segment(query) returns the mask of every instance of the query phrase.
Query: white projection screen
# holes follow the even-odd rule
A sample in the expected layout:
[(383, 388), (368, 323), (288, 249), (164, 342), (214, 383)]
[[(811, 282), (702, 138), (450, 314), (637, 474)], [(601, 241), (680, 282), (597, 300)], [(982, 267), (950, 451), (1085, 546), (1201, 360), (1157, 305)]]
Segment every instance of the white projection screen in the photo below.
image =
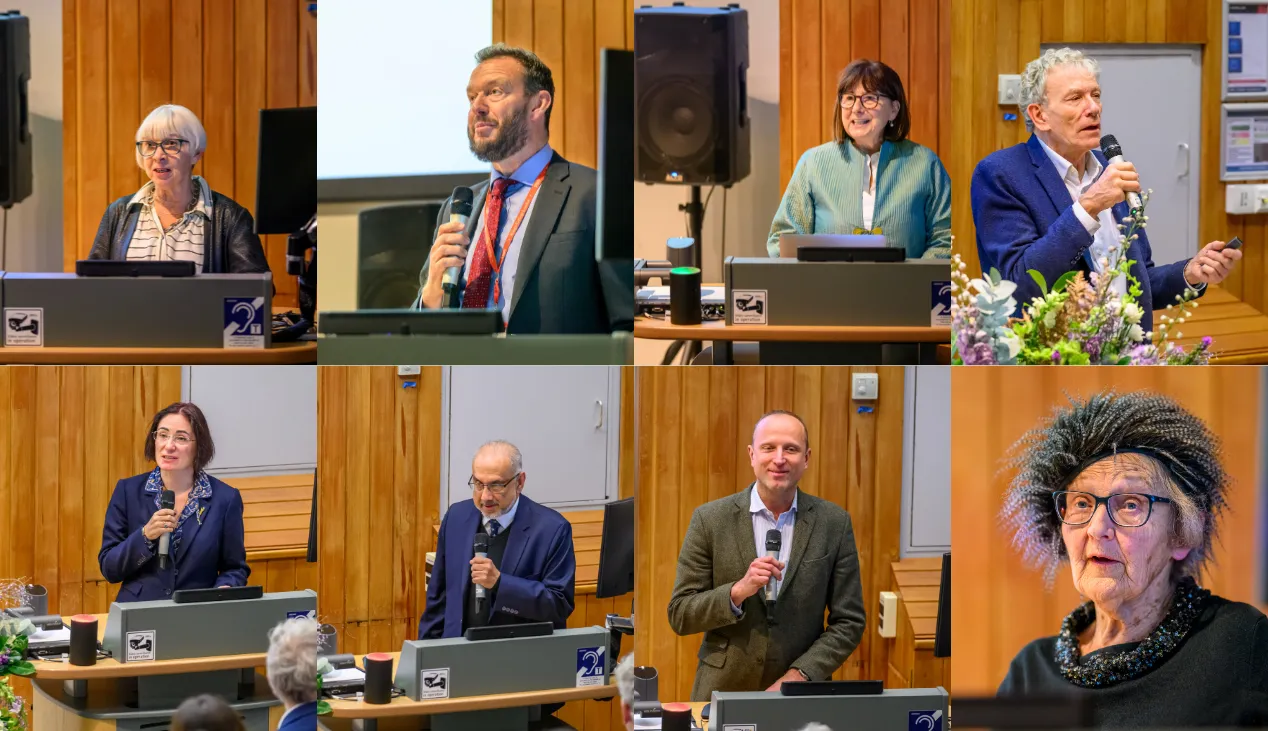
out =
[(327, 0), (321, 4), (321, 21), (318, 27), (318, 192), (323, 199), (336, 199), (444, 195), (455, 185), (487, 176), (487, 166), (470, 154), (466, 133), (466, 83), (475, 64), (474, 53), (492, 43), (492, 0)]

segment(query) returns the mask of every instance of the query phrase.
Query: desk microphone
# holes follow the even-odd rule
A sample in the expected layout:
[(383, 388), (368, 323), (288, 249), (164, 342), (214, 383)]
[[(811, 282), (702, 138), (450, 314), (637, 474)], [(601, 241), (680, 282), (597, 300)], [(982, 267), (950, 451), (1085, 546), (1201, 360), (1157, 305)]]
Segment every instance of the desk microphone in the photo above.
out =
[[(451, 195), (451, 211), (450, 222), (460, 222), (465, 228), (472, 212), (473, 194), (471, 188), (459, 186), (454, 189)], [(443, 276), (442, 287), (447, 297), (451, 297), (456, 290), (461, 276), (461, 265), (447, 268)]]
[[(480, 558), (487, 558), (489, 542), (487, 534), (477, 533), (474, 542), (474, 547), (475, 557)], [(476, 610), (478, 614), (483, 614), (486, 595), (486, 590), (482, 585), (476, 584), (475, 588)]]
[[(777, 561), (782, 544), (782, 535), (778, 529), (769, 529), (766, 535), (766, 556)], [(776, 599), (776, 579), (773, 573), (765, 587), (765, 599), (769, 621), (773, 615)]]
[[(159, 546), (158, 550), (159, 564), (160, 569), (166, 569), (169, 560), (170, 542), (170, 532), (164, 532), (159, 539)], [(164, 489), (161, 494), (160, 503), (161, 509), (174, 510), (175, 500), (175, 495), (173, 491)]]
[[(1125, 162), (1122, 149), (1114, 135), (1104, 135), (1100, 142), (1101, 149), (1109, 164)], [(1126, 197), (1132, 216), (1136, 218), (1143, 210), (1143, 204), (1139, 194), (1133, 191), (1126, 191)]]

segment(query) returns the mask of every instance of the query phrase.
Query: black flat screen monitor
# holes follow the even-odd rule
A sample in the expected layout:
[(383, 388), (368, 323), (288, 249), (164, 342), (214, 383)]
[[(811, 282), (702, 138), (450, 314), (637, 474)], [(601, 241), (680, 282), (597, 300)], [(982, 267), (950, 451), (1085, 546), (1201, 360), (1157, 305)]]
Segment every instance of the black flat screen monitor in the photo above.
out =
[(261, 109), (259, 124), (255, 221), (257, 234), (291, 234), (305, 226), (316, 212), (317, 190), (317, 107), (298, 107), (277, 109)]
[(621, 596), (634, 591), (634, 538), (635, 514), (633, 497), (605, 504), (604, 517), (596, 593), (596, 598), (602, 599)]
[(951, 657), (951, 555), (948, 551), (942, 555), (941, 579), (939, 592), (938, 611), (935, 631), (934, 656), (940, 658)]

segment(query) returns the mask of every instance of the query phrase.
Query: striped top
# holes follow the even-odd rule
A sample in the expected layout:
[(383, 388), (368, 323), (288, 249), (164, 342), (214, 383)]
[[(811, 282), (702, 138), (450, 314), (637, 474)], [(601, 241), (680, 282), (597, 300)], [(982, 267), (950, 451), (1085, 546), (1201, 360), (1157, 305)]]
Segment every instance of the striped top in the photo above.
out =
[(181, 260), (194, 261), (198, 275), (203, 271), (205, 233), (211, 214), (211, 191), (205, 180), (199, 176), (193, 176), (192, 183), (198, 186), (199, 196), (194, 206), (166, 232), (153, 205), (154, 183), (149, 181), (131, 200), (130, 204), (140, 203), (142, 208), (135, 230), (126, 248), (126, 260), (159, 260), (164, 261)]
[[(951, 254), (951, 189), (949, 177), (939, 158), (932, 150), (908, 140), (882, 143), (876, 177), (875, 206), (871, 229), (880, 228), (889, 246), (905, 248), (908, 258), (949, 258)], [(799, 160), (774, 218), (768, 240), (768, 251), (771, 257), (779, 257), (779, 238), (781, 234), (851, 234), (864, 227), (863, 193), (868, 181), (867, 157), (852, 145), (829, 142), (806, 151)]]

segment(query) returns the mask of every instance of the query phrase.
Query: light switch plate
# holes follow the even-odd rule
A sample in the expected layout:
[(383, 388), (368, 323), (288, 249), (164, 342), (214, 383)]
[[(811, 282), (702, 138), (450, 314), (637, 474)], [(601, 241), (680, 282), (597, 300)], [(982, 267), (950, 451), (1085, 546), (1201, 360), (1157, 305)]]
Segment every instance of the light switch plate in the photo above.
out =
[(872, 373), (856, 373), (852, 375), (852, 398), (857, 401), (874, 400), (878, 399), (878, 392), (879, 378), (878, 374)]
[(1019, 103), (1020, 95), (1021, 76), (1012, 74), (1000, 74), (998, 77), (998, 104), (1002, 106), (1014, 106)]
[(878, 626), (880, 636), (884, 638), (896, 638), (897, 612), (897, 593), (883, 590), (880, 594), (880, 606), (878, 614), (880, 619)]
[(411, 366), (398, 366), (398, 376), (407, 377), (418, 376), (421, 372), (421, 367), (417, 365)]

